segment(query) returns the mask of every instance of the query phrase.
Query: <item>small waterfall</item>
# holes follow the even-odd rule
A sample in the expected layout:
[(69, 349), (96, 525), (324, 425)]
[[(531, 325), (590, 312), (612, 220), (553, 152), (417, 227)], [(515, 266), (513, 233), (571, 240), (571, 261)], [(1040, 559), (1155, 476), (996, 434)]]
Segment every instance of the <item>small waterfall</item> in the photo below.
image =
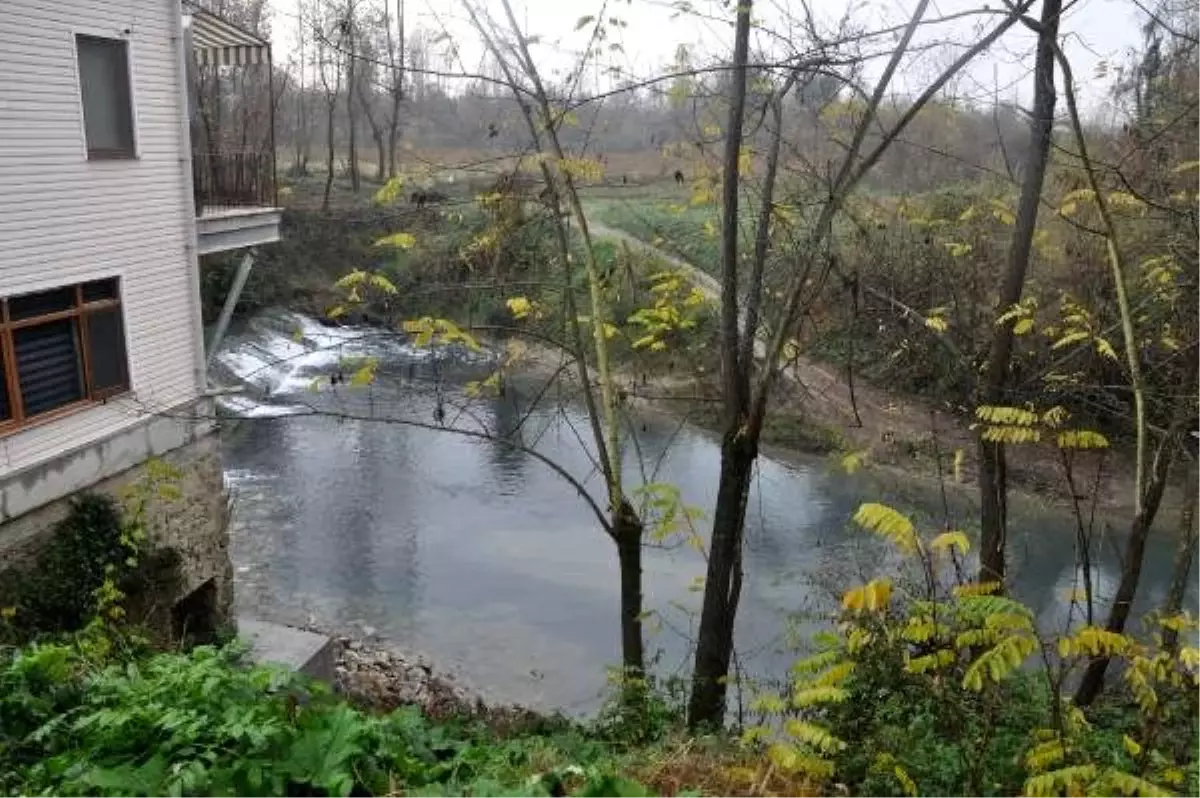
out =
[(376, 357), (382, 365), (412, 366), (437, 361), (452, 360), (458, 363), (481, 363), (494, 359), (490, 353), (471, 353), (461, 347), (414, 347), (403, 333), (376, 327), (326, 325), (310, 317), (287, 310), (273, 310), (260, 313), (239, 322), (226, 338), (221, 350), (214, 359), (213, 376), (217, 381), (242, 387), (244, 392), (222, 396), (218, 401), (223, 412), (242, 418), (280, 417), (309, 411), (310, 404), (303, 400), (321, 387), (321, 378), (356, 368), (352, 361), (366, 357)]

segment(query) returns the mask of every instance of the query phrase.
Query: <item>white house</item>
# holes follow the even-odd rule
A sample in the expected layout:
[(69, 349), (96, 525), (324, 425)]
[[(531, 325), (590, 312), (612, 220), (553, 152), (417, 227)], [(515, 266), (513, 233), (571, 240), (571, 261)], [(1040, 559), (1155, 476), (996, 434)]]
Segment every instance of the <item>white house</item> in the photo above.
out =
[(158, 511), (154, 535), (183, 555), (184, 595), (204, 586), (218, 606), (227, 609), (231, 592), (225, 530), (226, 506), (210, 399), (206, 396), (205, 351), (200, 311), (198, 255), (277, 241), (280, 211), (273, 207), (273, 153), (259, 163), (258, 176), (222, 198), (212, 191), (229, 182), (215, 164), (205, 164), (204, 178), (193, 183), (193, 157), (189, 122), (188, 83), (192, 64), (270, 63), (267, 43), (175, 0), (0, 0), (0, 224), (0, 571), (28, 561), (73, 494), (87, 488), (112, 489), (137, 477), (145, 460), (158, 455), (180, 467), (183, 498), (176, 506)]

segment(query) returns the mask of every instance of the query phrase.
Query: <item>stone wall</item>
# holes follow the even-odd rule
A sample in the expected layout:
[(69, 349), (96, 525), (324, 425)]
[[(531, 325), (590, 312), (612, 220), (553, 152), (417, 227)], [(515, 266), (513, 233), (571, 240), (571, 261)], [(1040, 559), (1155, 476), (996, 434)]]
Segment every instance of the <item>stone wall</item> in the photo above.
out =
[[(138, 491), (145, 499), (143, 517), (149, 538), (148, 553), (169, 548), (178, 554), (177, 578), (161, 584), (161, 594), (142, 597), (138, 615), (149, 621), (158, 633), (171, 636), (172, 613), (184, 598), (203, 592), (203, 602), (191, 602), (190, 612), (202, 611), (212, 615), (204, 621), (221, 627), (232, 623), (233, 599), (233, 572), (228, 550), (229, 499), (224, 488), (218, 435), (210, 430), (157, 457), (155, 461), (169, 465), (174, 475), (165, 482), (172, 489), (168, 492)], [(70, 499), (67, 495), (0, 525), (0, 571), (32, 567), (42, 545), (47, 541), (55, 524), (67, 515)], [(86, 490), (107, 493), (121, 501), (127, 487), (148, 480), (150, 466), (145, 462), (95, 483)]]

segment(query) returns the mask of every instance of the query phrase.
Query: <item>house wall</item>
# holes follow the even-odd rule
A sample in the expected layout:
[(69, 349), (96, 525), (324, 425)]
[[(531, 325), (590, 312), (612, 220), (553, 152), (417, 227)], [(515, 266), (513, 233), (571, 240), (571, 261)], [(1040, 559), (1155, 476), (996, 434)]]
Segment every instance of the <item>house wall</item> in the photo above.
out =
[[(203, 391), (203, 349), (181, 40), (179, 0), (0, 0), (0, 245), (0, 297), (115, 276), (120, 277), (131, 390), (127, 394), (0, 436), (0, 572), (32, 563), (50, 528), (66, 514), (70, 496), (83, 488), (113, 492), (144, 474), (147, 457), (159, 456), (180, 468), (180, 502), (153, 508), (147, 520), (152, 543), (173, 548), (183, 557), (178, 594), (158, 597), (168, 606), (203, 584), (215, 587), (216, 610), (223, 615), (231, 605), (232, 585), (227, 546), (225, 495), (210, 401), (200, 398)], [(74, 38), (79, 33), (127, 40), (137, 159), (88, 161)]]
[[(185, 97), (181, 89), (180, 0), (1, 0), (0, 11), (0, 145), (0, 295), (6, 296), (104, 277), (120, 276), (132, 391), (123, 397), (0, 437), (0, 480), (38, 465), (64, 451), (105, 438), (196, 397), (202, 389), (198, 372), (202, 349)], [(131, 160), (88, 161), (73, 37), (79, 32), (128, 40), (138, 158)]]

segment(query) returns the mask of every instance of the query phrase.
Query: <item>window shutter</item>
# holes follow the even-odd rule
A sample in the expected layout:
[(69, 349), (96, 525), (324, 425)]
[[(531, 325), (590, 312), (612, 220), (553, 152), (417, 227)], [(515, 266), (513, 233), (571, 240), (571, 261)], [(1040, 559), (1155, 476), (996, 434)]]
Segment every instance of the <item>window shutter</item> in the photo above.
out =
[(86, 319), (90, 360), (92, 393), (94, 397), (108, 395), (128, 386), (125, 340), (120, 307), (88, 313)]
[(24, 328), (13, 331), (13, 341), (21, 393), (26, 417), (34, 416), (83, 399), (80, 359), (77, 345), (76, 322), (73, 318), (60, 321)]

